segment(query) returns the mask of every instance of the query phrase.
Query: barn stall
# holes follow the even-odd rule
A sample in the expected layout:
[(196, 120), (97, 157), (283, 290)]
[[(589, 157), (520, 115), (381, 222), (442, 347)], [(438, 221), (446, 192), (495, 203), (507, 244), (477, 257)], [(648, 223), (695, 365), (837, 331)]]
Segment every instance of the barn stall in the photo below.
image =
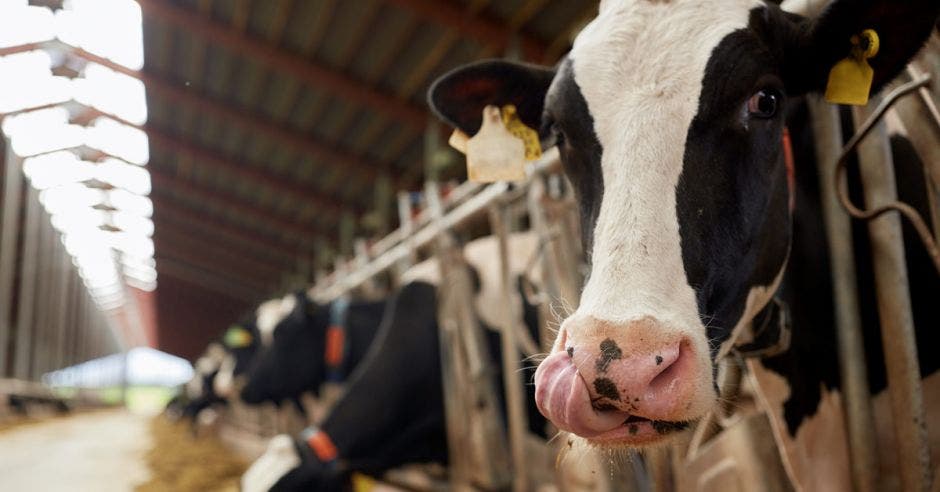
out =
[[(589, 266), (582, 246), (578, 200), (553, 148), (496, 180), (466, 167), (468, 147), (431, 113), (425, 98), (432, 81), (455, 67), (492, 56), (551, 65), (563, 57), (578, 31), (598, 13), (595, 1), (255, 0), (29, 0), (0, 5), (0, 79), (12, 83), (0, 91), (4, 162), (0, 182), (0, 413), (0, 489), (255, 490), (252, 479), (281, 469), (279, 435), (327, 465), (302, 490), (875, 490), (938, 490), (936, 393), (921, 385), (911, 303), (932, 295), (908, 286), (905, 246), (935, 253), (940, 232), (940, 34), (869, 104), (848, 110), (816, 98), (808, 101), (819, 179), (818, 195), (829, 251), (834, 311), (820, 317), (833, 320), (841, 394), (816, 433), (834, 447), (805, 447), (786, 440), (786, 420), (775, 411), (774, 379), (759, 362), (787, 352), (800, 329), (781, 316), (754, 328), (755, 342), (730, 351), (716, 371), (721, 403), (669, 444), (640, 451), (592, 448), (530, 412), (532, 371), (551, 349), (559, 324), (577, 308)], [(274, 352), (276, 329), (262, 322), (262, 304), (299, 295), (328, 312), (332, 326), (350, 302), (387, 302), (429, 268), (437, 291), (433, 314), (439, 362), (442, 421), (410, 442), (407, 424), (367, 442), (363, 460), (339, 456), (325, 429), (351, 408), (376, 414), (395, 411), (360, 395), (378, 356), (393, 353), (409, 332), (389, 330), (381, 350), (372, 348), (354, 370), (285, 400), (248, 403), (238, 394), (250, 372), (232, 378), (235, 391), (218, 395), (217, 375), (238, 372), (229, 356), (249, 347)], [(928, 212), (877, 213), (877, 208), (897, 198), (888, 134), (903, 133), (924, 164), (917, 179), (926, 191)], [(870, 311), (880, 316), (888, 385), (880, 400), (871, 398), (861, 318)], [(429, 456), (404, 463), (430, 436), (444, 443)], [(858, 231), (872, 238), (871, 257), (854, 258)], [(877, 298), (859, 296), (859, 278), (872, 279)], [(846, 196), (842, 181), (864, 182), (864, 195)], [(497, 295), (478, 302), (488, 274)], [(821, 468), (812, 462), (821, 454), (839, 456)], [(520, 258), (516, 239), (533, 239)], [(309, 357), (330, 359), (319, 347)]]

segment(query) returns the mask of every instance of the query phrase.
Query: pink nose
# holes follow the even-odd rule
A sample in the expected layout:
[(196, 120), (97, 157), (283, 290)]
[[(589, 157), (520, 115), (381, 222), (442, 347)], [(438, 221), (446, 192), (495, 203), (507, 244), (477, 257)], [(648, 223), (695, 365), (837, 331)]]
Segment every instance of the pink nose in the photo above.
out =
[[(659, 431), (664, 423), (686, 420), (698, 377), (695, 358), (687, 341), (649, 317), (623, 324), (603, 322), (590, 317), (570, 320), (565, 324), (561, 350), (549, 356), (538, 368), (535, 378), (537, 403), (543, 414), (560, 428), (585, 437), (592, 437), (604, 434), (630, 423), (649, 421), (651, 427), (655, 421)], [(636, 426), (627, 425), (629, 431), (636, 431)]]

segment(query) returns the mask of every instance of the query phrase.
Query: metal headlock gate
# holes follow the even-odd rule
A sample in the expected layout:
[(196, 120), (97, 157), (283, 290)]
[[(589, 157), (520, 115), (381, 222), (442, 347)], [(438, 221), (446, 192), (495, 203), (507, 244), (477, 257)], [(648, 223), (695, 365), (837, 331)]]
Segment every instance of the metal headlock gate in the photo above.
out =
[[(534, 491), (550, 483), (565, 491), (580, 490), (803, 490), (784, 451), (775, 440), (774, 422), (762, 404), (751, 364), (736, 353), (724, 360), (719, 378), (723, 401), (684, 441), (645, 452), (644, 456), (613, 456), (585, 448), (572, 459), (564, 459), (569, 444), (565, 438), (540, 443), (526, 432), (523, 392), (516, 374), (521, 362), (511, 356), (519, 350), (528, 355), (547, 350), (554, 338), (550, 325), (577, 306), (584, 274), (577, 209), (553, 149), (533, 165), (525, 183), (483, 185), (467, 181), (443, 195), (436, 182), (427, 183), (423, 196), (427, 206), (415, 214), (409, 193), (399, 194), (400, 227), (369, 247), (358, 241), (355, 258), (318, 279), (308, 294), (319, 302), (328, 302), (354, 292), (371, 298), (381, 292), (379, 278), (388, 274), (394, 287), (402, 273), (416, 263), (422, 252), (438, 258), (442, 278), (439, 311), (448, 439), (451, 450), (450, 489)], [(910, 65), (900, 88), (886, 94), (884, 106), (873, 110), (879, 100), (855, 112), (855, 126), (872, 134), (863, 139), (857, 134), (844, 149), (838, 107), (816, 100), (810, 101), (826, 236), (830, 252), (846, 444), (853, 490), (881, 490), (872, 408), (861, 332), (849, 215), (840, 200), (840, 181), (835, 180), (843, 159), (857, 144), (867, 205), (870, 209), (895, 200), (893, 169), (884, 122), (876, 123), (890, 105), (894, 120), (904, 122), (907, 136), (927, 165), (925, 179), (930, 195), (934, 242), (940, 238), (940, 115), (934, 101), (940, 99), (940, 84), (926, 85), (940, 76), (940, 39), (934, 35), (926, 54)], [(912, 321), (898, 214), (883, 214), (868, 221), (892, 408), (902, 490), (938, 490), (940, 480), (932, 479)], [(452, 234), (485, 217), (491, 233), (499, 239), (498, 261), (505, 304), (498, 307), (514, 322), (499, 327), (504, 355), (508, 437), (502, 432), (493, 377), (485, 363), (490, 359), (480, 339), (481, 329), (470, 308), (473, 292), (467, 269)], [(537, 304), (542, 314), (541, 340), (527, 344), (521, 327), (507, 248), (508, 237), (526, 220), (542, 243), (534, 260), (542, 270), (540, 287), (526, 284), (526, 296)], [(266, 434), (285, 427), (270, 428), (269, 416), (254, 414), (249, 427)]]

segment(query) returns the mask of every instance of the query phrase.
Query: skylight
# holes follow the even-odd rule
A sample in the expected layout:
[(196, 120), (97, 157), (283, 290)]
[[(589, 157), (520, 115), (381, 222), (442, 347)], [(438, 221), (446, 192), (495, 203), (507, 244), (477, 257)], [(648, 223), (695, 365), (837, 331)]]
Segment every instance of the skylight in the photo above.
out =
[[(14, 153), (22, 158), (23, 170), (31, 185), (40, 191), (40, 200), (84, 281), (101, 308), (117, 308), (125, 302), (124, 284), (151, 291), (156, 285), (152, 221), (151, 182), (148, 170), (149, 150), (147, 134), (132, 125), (143, 125), (147, 118), (145, 87), (140, 80), (95, 63), (72, 63), (72, 52), (78, 48), (137, 71), (143, 66), (142, 16), (139, 5), (133, 0), (66, 0), (58, 11), (28, 5), (27, 0), (0, 0), (0, 48), (24, 47), (0, 58), (0, 115), (5, 114), (2, 127)], [(75, 78), (53, 75), (53, 68), (63, 65), (80, 70)]]

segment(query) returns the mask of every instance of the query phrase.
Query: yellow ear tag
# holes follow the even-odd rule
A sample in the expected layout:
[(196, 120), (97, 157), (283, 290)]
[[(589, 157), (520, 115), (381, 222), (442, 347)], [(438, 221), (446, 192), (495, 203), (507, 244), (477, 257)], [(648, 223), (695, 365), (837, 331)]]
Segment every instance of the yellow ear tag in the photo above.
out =
[(351, 478), (352, 492), (371, 492), (375, 487), (376, 483), (374, 479), (366, 475), (357, 472), (352, 474)]
[(507, 105), (502, 107), (502, 119), (508, 131), (525, 143), (525, 157), (527, 161), (535, 160), (541, 157), (541, 145), (537, 131), (525, 125), (518, 116), (517, 109), (514, 105)]
[(825, 94), (825, 98), (829, 103), (856, 105), (864, 105), (868, 103), (873, 77), (873, 70), (866, 60), (878, 54), (879, 44), (879, 37), (873, 29), (866, 29), (858, 35), (853, 35), (850, 40), (853, 46), (851, 53), (847, 58), (841, 60), (834, 65), (830, 72)]
[(230, 348), (244, 348), (251, 344), (252, 340), (252, 336), (250, 332), (240, 326), (236, 325), (229, 328), (226, 332), (223, 338), (224, 344)]
[(468, 177), (471, 181), (485, 183), (499, 181), (521, 180), (525, 178), (525, 145), (523, 141), (511, 133), (504, 124), (500, 113), (500, 109), (491, 105), (485, 107), (483, 111), (483, 120), (479, 132), (467, 141), (467, 165)]

